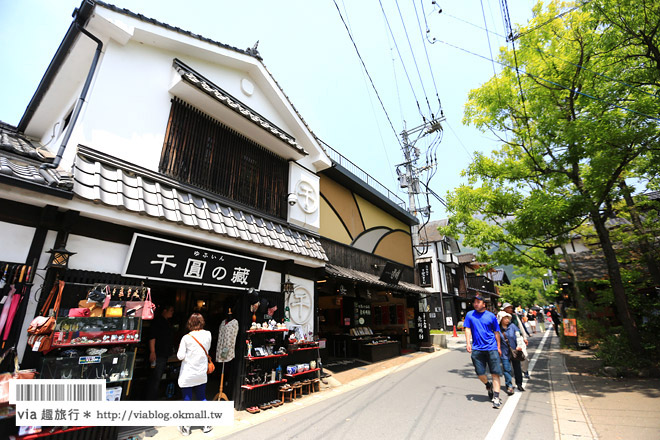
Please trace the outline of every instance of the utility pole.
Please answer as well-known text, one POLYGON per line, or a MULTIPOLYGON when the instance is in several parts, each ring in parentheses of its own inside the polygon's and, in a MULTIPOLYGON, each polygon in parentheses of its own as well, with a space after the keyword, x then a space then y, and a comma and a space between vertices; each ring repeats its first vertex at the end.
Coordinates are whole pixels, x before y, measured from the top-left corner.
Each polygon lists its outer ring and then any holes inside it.
MULTIPOLYGON (((434 167, 438 164, 432 160, 424 166, 418 167, 417 165, 420 155, 420 149, 416 147, 416 143, 421 139, 426 136, 433 133, 442 132, 442 127, 440 123, 445 120, 444 115, 439 118, 424 122, 423 124, 410 130, 406 130, 402 131, 401 135, 403 142, 403 150, 405 162, 396 165, 396 169, 400 187, 406 189, 408 193, 409 201, 408 211, 416 217, 420 218, 420 224, 425 223, 424 218, 429 219, 431 212, 430 204, 419 208, 416 205, 416 196, 423 194, 428 194, 427 189, 422 190, 419 177, 421 173, 434 167), (416 136, 411 142, 411 136, 416 136), (406 171, 402 172, 401 167, 406 171)), ((411 228, 412 239, 415 252, 419 252, 420 241, 419 238, 419 226, 414 224, 411 228)))

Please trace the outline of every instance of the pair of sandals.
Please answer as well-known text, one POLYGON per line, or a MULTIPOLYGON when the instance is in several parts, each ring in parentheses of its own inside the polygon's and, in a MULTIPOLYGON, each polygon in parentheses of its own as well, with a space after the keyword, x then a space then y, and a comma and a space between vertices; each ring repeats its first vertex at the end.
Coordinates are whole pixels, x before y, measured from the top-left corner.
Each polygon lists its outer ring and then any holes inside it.
POLYGON ((281 400, 277 399, 269 402, 263 403, 259 406, 260 411, 261 410, 266 410, 271 408, 278 407, 284 403, 281 400))

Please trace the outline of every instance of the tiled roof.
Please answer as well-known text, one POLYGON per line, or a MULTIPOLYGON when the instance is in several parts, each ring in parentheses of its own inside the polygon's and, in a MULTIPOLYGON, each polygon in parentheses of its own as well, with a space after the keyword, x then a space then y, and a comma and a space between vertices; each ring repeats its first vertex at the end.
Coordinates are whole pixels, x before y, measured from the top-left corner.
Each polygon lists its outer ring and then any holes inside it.
POLYGON ((270 133, 289 145, 299 153, 307 155, 307 153, 296 141, 294 137, 285 132, 274 124, 224 90, 210 81, 194 70, 176 58, 173 65, 181 75, 182 79, 194 86, 214 99, 242 116, 262 129, 270 133))
POLYGON ((437 227, 443 227, 448 225, 448 219, 441 219, 443 220, 432 221, 428 222, 419 232, 420 236, 420 240, 427 243, 439 242, 444 240, 445 236, 440 234, 437 227))
POLYGON ((364 283, 384 288, 389 290, 405 292, 409 293, 428 294, 427 290, 417 285, 400 281, 397 285, 389 284, 379 280, 379 276, 360 271, 339 266, 331 264, 326 264, 325 269, 326 273, 330 276, 364 283))
POLYGON ((45 147, 38 142, 30 139, 16 131, 16 129, 4 123, 0 123, 0 175, 9 177, 23 182, 54 187, 65 190, 70 190, 74 185, 70 174, 62 170, 50 169, 41 170, 40 166, 44 163, 52 162, 53 156, 45 147))
POLYGON ((660 191, 654 191, 646 193, 645 192, 644 196, 651 200, 660 200, 660 191))
POLYGON ((458 255, 457 256, 459 263, 473 263, 477 264, 476 255, 472 253, 468 253, 464 254, 458 255))
MULTIPOLYGON (((570 259, 578 281, 589 281, 599 279, 605 279, 609 278, 605 259, 601 251, 585 251, 581 252, 568 254, 570 259)), ((559 272, 559 281, 568 281, 568 277, 565 272, 559 272)), ((559 264, 563 268, 567 268, 565 261, 561 260, 559 264)))
POLYGON ((184 187, 176 182, 161 175, 124 162, 85 147, 80 147, 74 165, 74 194, 81 198, 171 222, 206 231, 234 239, 320 260, 327 261, 325 252, 317 237, 295 230, 288 226, 233 208, 222 202, 215 200, 210 195, 184 187))

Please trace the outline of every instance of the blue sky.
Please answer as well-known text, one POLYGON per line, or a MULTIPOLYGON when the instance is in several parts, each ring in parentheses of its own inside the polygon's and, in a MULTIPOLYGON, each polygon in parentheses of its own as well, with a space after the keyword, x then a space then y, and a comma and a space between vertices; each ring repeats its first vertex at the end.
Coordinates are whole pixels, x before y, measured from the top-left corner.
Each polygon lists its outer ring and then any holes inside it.
MULTIPOLYGON (((469 165, 471 151, 489 152, 498 147, 494 139, 462 124, 463 108, 468 92, 488 80, 493 74, 492 63, 439 42, 422 44, 428 23, 428 36, 488 57, 489 49, 485 31, 464 21, 484 27, 484 14, 488 29, 501 35, 489 34, 494 55, 505 43, 499 0, 478 0, 442 1, 420 0, 396 3, 391 0, 382 0, 384 15, 378 0, 336 0, 392 122, 392 129, 366 76, 333 0, 243 0, 239 2, 226 0, 115 0, 110 3, 242 49, 253 46, 257 39, 264 62, 316 135, 407 201, 407 196, 398 188, 394 166, 404 160, 396 134, 423 123, 414 95, 425 116, 429 117, 424 91, 433 113, 437 111, 436 86, 447 120, 442 141, 436 152, 439 164, 429 187, 442 196, 463 181, 459 173, 469 165), (394 35, 394 45, 385 17, 394 35)), ((4 60, 0 74, 0 121, 17 124, 72 20, 71 14, 80 4, 80 0, 0 0, 0 59, 4 60)), ((532 0, 509 1, 509 10, 513 22, 524 24, 531 16, 532 0)), ((446 217, 442 205, 432 199, 432 220, 446 217)), ((423 155, 427 140, 418 143, 423 155)))

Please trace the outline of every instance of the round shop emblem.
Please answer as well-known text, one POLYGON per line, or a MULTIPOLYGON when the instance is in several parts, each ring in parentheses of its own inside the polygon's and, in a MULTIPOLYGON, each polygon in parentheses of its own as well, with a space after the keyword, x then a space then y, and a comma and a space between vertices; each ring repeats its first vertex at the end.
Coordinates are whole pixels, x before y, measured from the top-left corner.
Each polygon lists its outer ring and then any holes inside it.
POLYGON ((287 297, 287 305, 289 309, 291 322, 300 325, 306 324, 311 318, 313 306, 313 299, 309 292, 304 288, 298 287, 287 297))
POLYGON ((296 195, 297 195, 300 208, 306 213, 309 214, 314 213, 318 208, 318 198, 317 193, 315 189, 312 184, 304 180, 300 180, 296 186, 296 195))

